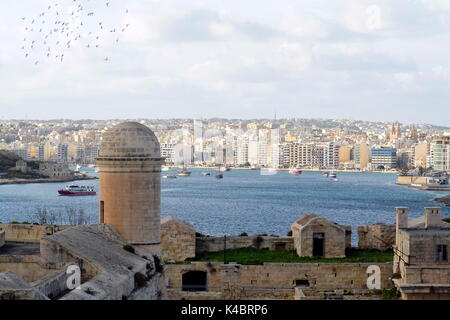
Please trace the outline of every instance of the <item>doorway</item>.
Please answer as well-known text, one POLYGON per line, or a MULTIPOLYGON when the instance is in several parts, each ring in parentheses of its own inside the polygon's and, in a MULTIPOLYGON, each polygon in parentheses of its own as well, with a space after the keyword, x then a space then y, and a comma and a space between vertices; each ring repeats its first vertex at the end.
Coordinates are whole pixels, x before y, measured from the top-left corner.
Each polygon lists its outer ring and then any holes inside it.
POLYGON ((313 256, 318 257, 324 257, 324 246, 325 234, 323 233, 313 233, 313 256))

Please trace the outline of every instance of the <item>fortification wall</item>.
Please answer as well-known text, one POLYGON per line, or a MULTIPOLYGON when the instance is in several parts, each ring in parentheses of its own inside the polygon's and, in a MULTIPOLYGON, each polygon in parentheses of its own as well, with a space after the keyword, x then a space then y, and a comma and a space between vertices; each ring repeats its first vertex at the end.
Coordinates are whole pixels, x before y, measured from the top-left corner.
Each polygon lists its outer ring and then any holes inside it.
MULTIPOLYGON (((267 263, 263 265, 246 265, 197 262, 187 265, 167 265, 166 276, 168 283, 169 298, 179 297, 180 293, 175 293, 182 290, 182 276, 189 271, 203 271, 207 273, 207 282, 208 292, 220 293, 222 299, 294 299, 295 287, 299 285, 298 281, 302 281, 306 288, 317 292, 329 290, 345 290, 359 292, 367 290, 367 270, 369 266, 376 265, 380 267, 381 273, 381 289, 391 288, 392 263, 267 263)), ((190 298, 189 292, 182 292, 186 298, 190 298)))
POLYGON ((54 233, 71 227, 72 226, 48 226, 28 224, 0 224, 0 232, 2 229, 5 233, 5 241, 26 242, 40 242, 40 239, 44 236, 54 234, 54 233))
POLYGON ((39 256, 19 255, 0 255, 0 273, 5 272, 9 272, 13 273, 22 278, 28 282, 33 282, 43 278, 50 274, 55 272, 55 270, 46 269, 41 266, 39 256))
POLYGON ((395 242, 396 238, 396 234, 395 225, 385 224, 382 223, 368 226, 362 226, 358 227, 358 247, 362 249, 367 249, 386 250, 391 249, 395 242))
POLYGON ((195 229, 180 221, 174 220, 167 220, 166 218, 165 223, 161 223, 161 250, 164 261, 171 262, 173 261, 178 262, 184 261, 188 258, 195 257, 196 251, 196 236, 195 229))
MULTIPOLYGON (((234 249, 251 247, 258 248, 267 248, 270 250, 295 250, 293 237, 286 236, 282 237, 270 236, 226 236, 226 249, 234 249)), ((206 252, 216 252, 224 250, 224 237, 197 237, 196 246, 196 251, 198 255, 206 252)))

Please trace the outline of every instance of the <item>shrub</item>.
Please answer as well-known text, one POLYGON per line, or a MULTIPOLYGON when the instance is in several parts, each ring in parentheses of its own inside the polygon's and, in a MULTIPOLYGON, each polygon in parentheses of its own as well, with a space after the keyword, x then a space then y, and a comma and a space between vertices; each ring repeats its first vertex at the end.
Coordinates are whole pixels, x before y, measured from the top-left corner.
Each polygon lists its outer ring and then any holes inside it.
POLYGON ((287 236, 292 236, 293 232, 292 234, 292 230, 289 230, 287 234, 287 236))
POLYGON ((156 272, 161 273, 163 272, 163 264, 162 266, 161 261, 159 257, 155 255, 152 257, 154 258, 155 268, 156 272))
POLYGON ((135 248, 129 245, 124 245, 123 248, 124 250, 129 252, 135 254, 135 248))
POLYGON ((242 237, 246 237, 249 235, 245 232, 243 232, 239 235, 242 237))
POLYGON ((137 288, 141 288, 145 286, 147 283, 147 278, 143 273, 139 272, 138 272, 134 275, 135 285, 137 288))

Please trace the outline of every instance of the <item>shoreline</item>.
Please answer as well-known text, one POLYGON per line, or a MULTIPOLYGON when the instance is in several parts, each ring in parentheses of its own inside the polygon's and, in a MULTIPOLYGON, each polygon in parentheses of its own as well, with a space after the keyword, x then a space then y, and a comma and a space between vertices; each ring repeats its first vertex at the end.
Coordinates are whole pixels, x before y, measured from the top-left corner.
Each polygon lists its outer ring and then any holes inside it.
POLYGON ((450 197, 444 197, 440 198, 435 198, 434 201, 437 201, 445 204, 445 205, 450 207, 450 197))
POLYGON ((58 183, 74 181, 93 180, 95 180, 99 178, 97 177, 75 177, 72 179, 52 179, 48 178, 30 179, 0 179, 0 185, 7 185, 22 184, 26 184, 47 183, 58 183))
MULTIPOLYGON (((330 172, 335 171, 333 172, 354 173, 367 173, 388 174, 397 174, 397 172, 385 171, 364 171, 356 170, 334 169, 304 169, 300 168, 301 171, 308 172, 330 172)), ((204 167, 186 166, 186 168, 191 169, 199 169, 212 170, 210 169, 218 170, 218 167, 204 167)), ((241 170, 260 171, 260 168, 256 169, 247 168, 231 167, 231 171, 236 170, 241 170)), ((170 166, 167 168, 172 169, 182 169, 182 167, 170 166)), ((279 168, 278 171, 288 171, 291 169, 289 168, 279 168)), ((265 169, 270 169, 268 168, 262 168, 265 169)))

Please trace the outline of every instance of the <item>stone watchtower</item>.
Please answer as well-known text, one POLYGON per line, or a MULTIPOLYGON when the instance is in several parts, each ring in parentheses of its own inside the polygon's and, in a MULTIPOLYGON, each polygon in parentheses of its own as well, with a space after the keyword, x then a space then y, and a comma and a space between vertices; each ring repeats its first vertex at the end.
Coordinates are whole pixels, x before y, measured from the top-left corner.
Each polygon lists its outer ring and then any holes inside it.
POLYGON ((136 122, 126 122, 115 126, 103 133, 99 156, 96 161, 99 168, 100 186, 100 208, 99 212, 100 222, 112 225, 115 229, 130 245, 153 254, 160 254, 160 176, 162 160, 160 153, 160 145, 154 133, 148 127, 136 122))

